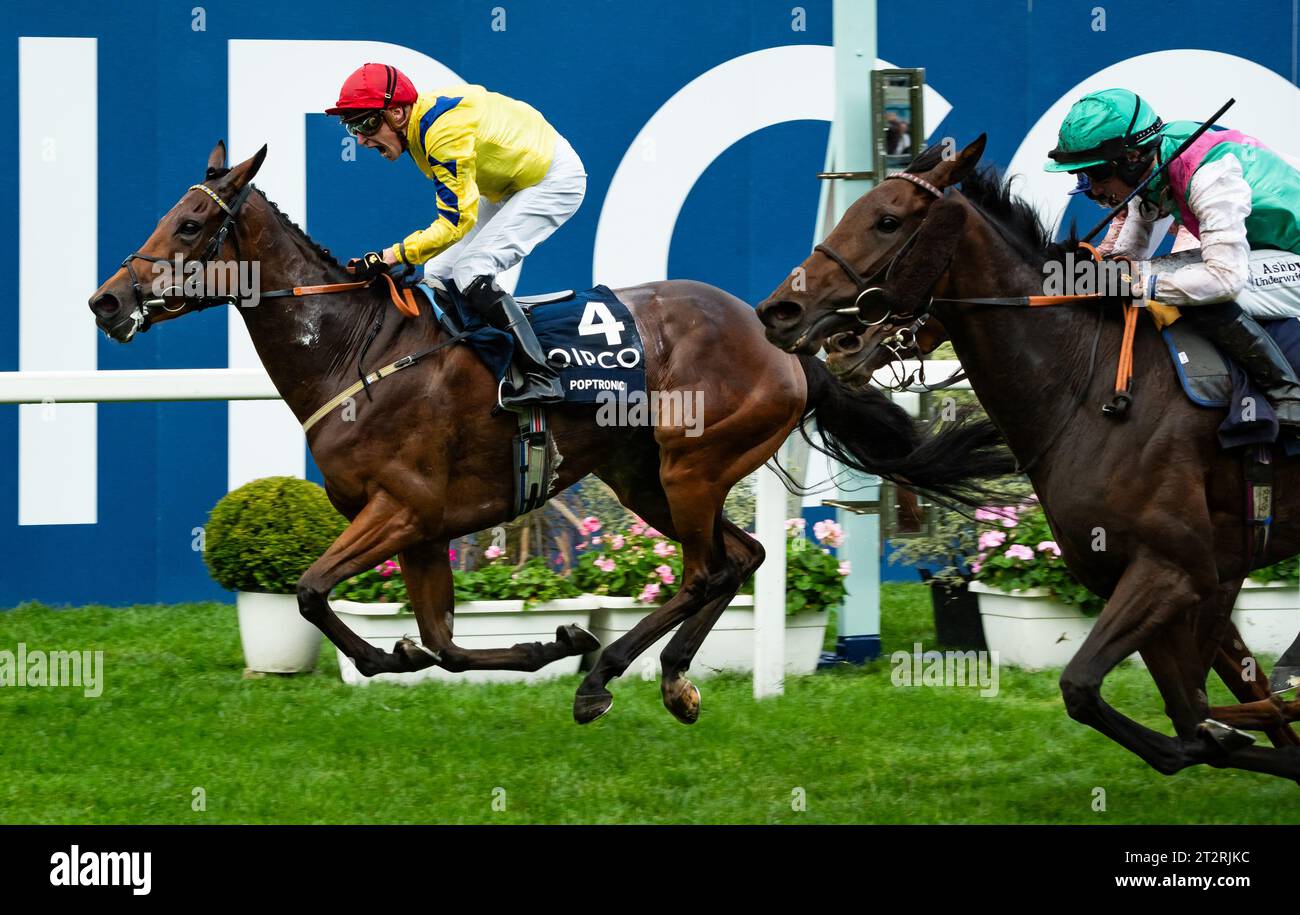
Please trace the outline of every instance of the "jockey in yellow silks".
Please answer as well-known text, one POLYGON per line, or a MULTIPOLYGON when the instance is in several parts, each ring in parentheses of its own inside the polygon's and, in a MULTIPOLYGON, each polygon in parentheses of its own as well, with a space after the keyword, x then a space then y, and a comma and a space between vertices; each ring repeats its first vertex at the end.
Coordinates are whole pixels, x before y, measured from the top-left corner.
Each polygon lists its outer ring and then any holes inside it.
POLYGON ((521 389, 501 395, 505 407, 561 401, 563 396, 557 373, 549 364, 517 302, 496 284, 495 277, 516 265, 576 212, 585 194, 586 175, 582 162, 568 142, 530 105, 475 85, 459 85, 418 93, 409 79, 394 67, 369 62, 349 76, 329 114, 338 116, 359 142, 395 162, 406 152, 435 187, 434 220, 378 253, 361 259, 371 270, 398 264, 424 265, 426 276, 454 285, 487 322, 514 335, 516 360, 525 379, 521 389))

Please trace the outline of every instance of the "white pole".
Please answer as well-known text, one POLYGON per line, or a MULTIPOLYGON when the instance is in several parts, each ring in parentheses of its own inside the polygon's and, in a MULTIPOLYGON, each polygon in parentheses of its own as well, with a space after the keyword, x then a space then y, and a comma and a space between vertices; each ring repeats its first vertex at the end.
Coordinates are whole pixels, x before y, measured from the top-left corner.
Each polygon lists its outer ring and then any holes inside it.
POLYGON ((786 568, 785 539, 786 490, 775 472, 764 465, 757 473, 755 522, 756 535, 766 552, 766 557, 755 576, 753 695, 756 700, 784 693, 786 568))
POLYGON ((42 371, 0 372, 0 403, 84 403, 174 401, 270 400, 280 397, 263 368, 251 369, 204 369, 89 371, 42 371))

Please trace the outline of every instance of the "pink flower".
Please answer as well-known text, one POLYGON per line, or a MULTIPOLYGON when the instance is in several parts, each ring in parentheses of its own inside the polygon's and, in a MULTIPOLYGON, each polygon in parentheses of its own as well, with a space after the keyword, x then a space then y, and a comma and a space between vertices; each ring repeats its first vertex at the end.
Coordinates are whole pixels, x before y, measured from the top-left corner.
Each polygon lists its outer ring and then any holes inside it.
POLYGON ((599 519, 594 516, 588 516, 580 521, 580 528, 584 534, 590 535, 599 531, 602 525, 599 519))
POLYGON ((996 531, 990 530, 982 533, 978 540, 978 545, 981 550, 986 550, 1000 546, 1005 542, 1007 535, 1004 531, 996 531))
POLYGON ((645 585, 644 589, 638 596, 638 601, 645 603, 652 603, 656 602, 661 586, 659 582, 652 582, 645 585))
POLYGON ((1018 511, 1014 506, 1003 506, 1001 507, 989 507, 977 509, 974 515, 976 521, 999 521, 1005 528, 1013 528, 1017 526, 1018 511))
POLYGON ((827 519, 814 524, 814 535, 817 540, 831 547, 838 548, 843 544, 845 537, 842 527, 833 520, 827 519))
POLYGON ((801 533, 805 530, 806 524, 806 520, 802 518, 793 518, 785 520, 785 529, 787 533, 801 533))
POLYGON ((658 530, 652 527, 647 527, 644 532, 644 536, 651 538, 659 538, 663 536, 658 530))
POLYGON ((653 552, 661 558, 667 558, 673 555, 676 551, 675 546, 669 542, 661 540, 654 545, 653 552))
POLYGON ((615 560, 608 558, 599 558, 594 561, 594 565, 602 571, 607 573, 612 572, 616 566, 615 560))
POLYGON ((675 576, 671 568, 667 565, 659 565, 655 570, 664 584, 673 584, 675 580, 675 576))
POLYGON ((839 567, 838 571, 841 576, 848 576, 851 572, 851 564, 849 560, 844 560, 839 563, 839 567))
POLYGON ((978 574, 982 566, 982 562, 978 560, 970 562, 970 567, 972 574, 978 574))
POLYGON ((454 549, 449 549, 449 562, 455 562, 457 558, 457 551, 454 549))
POLYGON ((1037 552, 1051 552, 1054 556, 1059 557, 1061 554, 1059 547, 1054 541, 1043 541, 1036 545, 1037 552))
POLYGON ((487 559, 492 560, 501 556, 504 552, 504 549, 494 544, 486 548, 484 555, 487 559))
POLYGON ((639 517, 629 528, 629 533, 634 536, 640 536, 644 534, 647 526, 639 517))
POLYGON ((1035 557, 1033 551, 1027 546, 1020 544, 1014 544, 1006 550, 1004 555, 1010 558, 1025 560, 1031 560, 1035 557))
POLYGON ((610 541, 610 545, 611 549, 616 551, 622 549, 625 545, 626 541, 624 535, 614 535, 610 541))

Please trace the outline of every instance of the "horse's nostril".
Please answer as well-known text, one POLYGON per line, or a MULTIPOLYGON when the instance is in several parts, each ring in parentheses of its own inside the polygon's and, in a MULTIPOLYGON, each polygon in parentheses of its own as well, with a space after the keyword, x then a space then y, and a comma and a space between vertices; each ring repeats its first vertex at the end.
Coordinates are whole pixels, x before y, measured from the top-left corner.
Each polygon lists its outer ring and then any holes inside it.
POLYGON ((767 301, 759 306, 758 313, 761 320, 768 324, 790 325, 798 321, 803 317, 803 306, 795 302, 787 300, 767 301))
POLYGON ((833 336, 828 343, 828 351, 847 355, 851 355, 859 352, 863 349, 864 341, 860 335, 850 332, 845 332, 833 336))
POLYGON ((110 317, 116 314, 120 309, 120 304, 116 297, 111 294, 106 293, 92 299, 89 304, 91 309, 97 316, 104 317, 110 317))

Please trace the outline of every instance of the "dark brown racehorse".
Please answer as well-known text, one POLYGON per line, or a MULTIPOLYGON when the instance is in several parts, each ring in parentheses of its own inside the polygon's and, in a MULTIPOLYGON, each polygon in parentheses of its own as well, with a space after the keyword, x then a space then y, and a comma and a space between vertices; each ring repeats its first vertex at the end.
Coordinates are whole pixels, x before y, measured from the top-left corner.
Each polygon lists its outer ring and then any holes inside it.
MULTIPOLYGON (((719 614, 764 557, 758 542, 722 516, 723 499, 735 483, 764 464, 806 415, 813 414, 828 441, 837 442, 860 470, 885 474, 950 497, 978 499, 978 478, 1007 471, 992 425, 966 422, 926 435, 879 393, 856 394, 836 383, 817 358, 793 357, 769 347, 751 307, 720 290, 690 281, 668 281, 619 290, 644 340, 648 389, 702 393, 703 425, 698 437, 661 412, 658 427, 599 427, 592 407, 558 406, 548 410, 560 459, 556 492, 595 472, 628 507, 683 545, 684 571, 680 591, 605 650, 578 690, 573 713, 581 724, 601 716, 613 702, 606 685, 657 639, 681 624, 662 655, 664 704, 683 723, 697 720, 700 693, 683 675, 719 614)), ((448 542, 511 518, 514 417, 492 414, 497 388, 485 364, 466 346, 451 346, 372 385, 373 402, 357 396, 355 422, 335 411, 311 428, 307 441, 333 503, 352 523, 299 582, 300 610, 367 675, 425 668, 535 670, 552 661, 598 648, 594 638, 578 627, 560 627, 556 641, 485 650, 466 650, 453 643, 453 591, 448 542), (403 639, 390 653, 373 647, 351 632, 332 611, 326 598, 339 583, 399 553, 423 645, 403 639)), ((149 307, 143 290, 152 263, 166 285, 171 257, 258 259, 263 291, 348 282, 352 277, 250 184, 267 151, 227 169, 223 143, 211 155, 204 184, 193 188, 164 216, 143 247, 95 292, 89 303, 100 328, 124 343, 140 328, 214 304, 197 298, 164 301, 165 307, 149 307)), ((360 350, 379 309, 389 308, 389 294, 378 285, 350 292, 274 298, 240 309, 259 355, 285 402, 301 423, 356 380, 360 350)), ((367 371, 447 339, 432 319, 392 316, 367 352, 367 371)))
POLYGON ((880 344, 900 331, 915 331, 923 348, 949 337, 973 388, 1033 482, 1070 570, 1090 590, 1108 598, 1105 610, 1060 679, 1068 713, 1131 750, 1164 774, 1201 762, 1300 778, 1300 743, 1288 723, 1300 716, 1294 692, 1273 695, 1228 617, 1246 572, 1300 552, 1300 463, 1277 457, 1275 520, 1266 556, 1252 560, 1244 509, 1243 463, 1218 448, 1215 432, 1223 413, 1190 405, 1179 388, 1168 355, 1151 322, 1142 317, 1135 343, 1135 403, 1119 422, 1098 410, 1112 395, 1121 331, 1118 303, 1027 308, 968 304, 954 300, 1044 294, 1044 265, 1077 247, 1071 242, 1055 246, 1029 206, 1014 197, 994 172, 975 169, 984 147, 983 136, 948 162, 934 146, 909 166, 912 179, 886 180, 850 208, 824 245, 800 266, 801 290, 788 280, 757 308, 771 342, 787 350, 809 351, 828 339, 880 322, 840 343, 832 361, 860 380, 895 356, 880 344), (1107 672, 1139 650, 1163 697, 1176 738, 1149 729, 1114 710, 1100 695, 1107 672), (1243 705, 1211 708, 1206 697, 1207 672, 1213 665, 1243 705), (1256 747, 1239 728, 1264 730, 1278 748, 1256 747), (1095 331, 1100 333, 1095 367, 1089 369, 1095 331))

